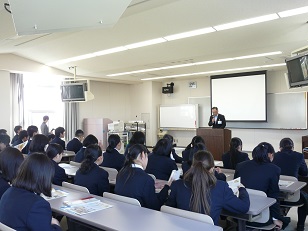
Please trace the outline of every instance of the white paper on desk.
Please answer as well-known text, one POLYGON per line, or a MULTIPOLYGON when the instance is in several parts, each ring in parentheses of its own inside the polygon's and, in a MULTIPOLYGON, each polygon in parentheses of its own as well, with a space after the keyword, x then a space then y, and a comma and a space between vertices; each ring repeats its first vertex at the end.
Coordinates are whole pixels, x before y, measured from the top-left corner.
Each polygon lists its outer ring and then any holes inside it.
POLYGON ((179 179, 181 174, 181 171, 179 170, 172 170, 172 172, 169 178, 168 182, 172 181, 173 179, 175 181, 179 179))
MULTIPOLYGON (((96 199, 92 198, 94 199, 89 200, 89 202, 85 202, 77 203, 72 202, 72 205, 66 205, 60 208, 63 210, 69 213, 74 214, 81 215, 79 216, 86 214, 98 211, 112 207, 112 205, 107 204, 100 201, 101 200, 96 199)), ((67 202, 66 204, 68 204, 67 202)))
POLYGON ((49 200, 55 199, 58 198, 67 196, 69 193, 59 189, 54 189, 53 187, 52 192, 52 196, 50 197, 48 197, 43 194, 40 195, 44 198, 44 199, 48 201, 49 200))
POLYGON ((227 182, 229 186, 232 190, 235 195, 238 196, 239 192, 238 189, 241 183, 241 178, 239 177, 233 180, 227 181, 227 182))
POLYGON ((294 183, 293 181, 289 181, 279 180, 279 184, 278 182, 279 186, 280 187, 288 187, 294 183))

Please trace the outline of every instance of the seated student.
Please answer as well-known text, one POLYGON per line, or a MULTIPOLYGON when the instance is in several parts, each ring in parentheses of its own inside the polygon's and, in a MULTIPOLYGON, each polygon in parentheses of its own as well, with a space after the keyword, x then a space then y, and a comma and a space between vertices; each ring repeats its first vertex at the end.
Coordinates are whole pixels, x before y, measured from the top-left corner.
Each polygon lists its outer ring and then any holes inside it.
POLYGON ((7 130, 5 129, 0 129, 0 135, 3 134, 3 135, 7 135, 7 130))
POLYGON ((67 143, 67 149, 68 151, 72 151, 76 153, 81 149, 83 145, 82 146, 82 142, 84 138, 84 132, 82 130, 78 129, 75 133, 75 137, 67 143))
POLYGON ((121 146, 121 143, 119 135, 113 134, 111 134, 108 138, 108 146, 105 153, 103 153, 103 162, 101 166, 118 169, 116 170, 120 171, 123 166, 125 161, 125 156, 119 153, 118 150, 120 150, 121 146))
POLYGON ((9 146, 10 142, 10 136, 5 134, 0 134, 0 152, 2 152, 5 148, 9 146))
POLYGON ((62 182, 68 180, 67 176, 64 169, 58 165, 60 162, 62 158, 63 150, 62 146, 61 146, 58 144, 49 144, 47 150, 46 149, 46 154, 52 161, 55 169, 55 173, 53 178, 52 183, 56 185, 62 186, 62 182))
MULTIPOLYGON (((135 131, 137 132, 134 132, 125 149, 124 156, 126 156, 129 149, 132 145, 136 144, 140 144, 145 145, 145 141, 146 141, 145 135, 144 133, 140 131, 135 131)), ((148 151, 147 149, 147 153, 151 153, 148 151)))
POLYGON ((174 160, 170 159, 170 155, 172 147, 171 143, 166 139, 160 139, 157 143, 153 149, 153 153, 149 156, 147 165, 145 171, 148 173, 152 174, 158 179, 164 180, 168 180, 171 174, 172 170, 178 170, 177 166, 174 160))
POLYGON ((74 180, 74 183, 77 185, 83 186, 87 188, 91 194, 102 196, 104 192, 110 192, 110 187, 108 177, 109 174, 103 169, 98 166, 103 162, 102 151, 99 145, 88 145, 85 151, 85 159, 83 160, 79 169, 76 173, 74 180))
MULTIPOLYGON (((298 178, 298 176, 307 176, 308 171, 307 170, 307 166, 303 154, 295 151, 293 151, 294 147, 293 141, 289 138, 283 138, 280 142, 280 151, 275 153, 273 163, 277 165, 277 166, 281 168, 281 175, 285 175, 292 176, 298 178)), ((281 204, 295 205, 302 204, 304 205, 297 208, 298 214, 297 231, 305 231, 305 222, 307 214, 308 208, 308 203, 307 199, 308 197, 307 193, 301 190, 300 194, 300 200, 297 202, 281 202, 281 204)))
POLYGON ((65 141, 61 139, 64 138, 65 133, 65 129, 63 127, 59 127, 55 129, 55 138, 49 143, 56 143, 62 146, 63 150, 65 150, 65 141))
POLYGON ((44 135, 42 134, 38 134, 34 136, 29 148, 29 154, 35 153, 36 152, 45 153, 47 146, 48 142, 48 138, 44 135))
POLYGON ((38 132, 38 128, 36 126, 32 125, 27 128, 27 132, 29 137, 28 138, 28 142, 26 146, 22 149, 22 153, 24 154, 28 154, 29 152, 29 148, 33 138, 38 132))
POLYGON ((182 151, 182 155, 183 161, 189 161, 189 159, 190 153, 193 147, 196 143, 201 143, 205 145, 205 143, 202 137, 200 136, 194 136, 192 139, 191 143, 188 145, 187 146, 183 152, 182 151))
POLYGON ((0 179, 0 198, 1 198, 3 194, 10 186, 10 185, 15 177, 16 177, 18 169, 22 162, 23 162, 24 158, 22 154, 18 149, 10 147, 8 147, 2 151, 0 157, 0 167, 2 174, 1 172, 0 179))
POLYGON ((75 156, 74 161, 80 163, 85 159, 85 155, 84 154, 86 147, 92 144, 98 144, 98 139, 93 135, 92 134, 88 135, 84 140, 83 143, 83 147, 77 152, 75 156))
POLYGON ((39 195, 42 193, 47 196, 51 196, 51 191, 52 187, 51 182, 54 173, 54 169, 53 165, 46 155, 38 153, 34 153, 26 158, 21 165, 16 177, 13 181, 12 185, 3 195, 0 201, 0 222, 16 230, 46 231, 57 230, 61 230, 59 223, 56 219, 52 218, 52 211, 49 202, 39 195))
MULTIPOLYGON (((289 223, 290 219, 281 215, 279 205, 278 199, 279 193, 279 187, 278 183, 281 169, 272 163, 273 157, 275 151, 271 144, 263 142, 256 146, 253 150, 252 155, 253 159, 239 163, 236 168, 234 178, 241 177, 241 181, 246 187, 246 188, 258 190, 265 192, 267 196, 275 199, 278 201, 270 207, 270 219, 266 224, 274 223, 280 228, 284 229, 289 223)), ((255 226, 259 225, 257 223, 255 226)))
POLYGON ((55 137, 56 136, 52 133, 47 136, 47 137, 49 141, 50 144, 51 142, 55 137))
MULTIPOLYGON (((176 163, 182 163, 183 159, 183 158, 177 155, 174 148, 172 148, 170 156, 171 159, 175 160, 176 163)), ((164 139, 170 140, 168 141, 171 142, 172 147, 176 146, 173 144, 173 136, 169 135, 170 134, 166 134, 163 136, 163 140, 164 139)))
POLYGON ((14 130, 15 134, 11 142, 12 146, 13 144, 13 143, 19 139, 19 134, 22 130, 22 126, 18 125, 14 127, 14 130))
POLYGON ((159 193, 155 193, 155 183, 152 177, 147 174, 144 170, 146 168, 148 161, 147 152, 147 148, 143 145, 138 144, 131 146, 127 154, 126 159, 124 166, 118 174, 116 179, 115 192, 116 194, 137 199, 140 203, 142 207, 159 210, 166 200, 168 195, 169 185, 165 185, 159 193))
POLYGON ((249 209, 250 203, 248 194, 243 185, 239 188, 239 197, 235 196, 233 192, 229 187, 227 183, 216 179, 213 173, 214 169, 214 159, 210 152, 206 151, 198 151, 194 156, 192 166, 184 176, 184 179, 175 181, 171 184, 171 192, 167 201, 166 205, 177 208, 210 215, 213 220, 215 225, 218 225, 218 221, 222 208, 235 213, 246 213, 249 209))
POLYGON ((230 147, 229 151, 222 156, 223 164, 224 168, 228 169, 232 169, 235 170, 238 163, 248 160, 249 160, 248 154, 243 152, 242 151, 242 141, 241 139, 237 137, 233 137, 230 142, 229 148, 230 147))
POLYGON ((28 139, 28 134, 26 130, 23 130, 19 132, 19 135, 18 140, 15 141, 12 145, 13 147, 27 141, 28 139))

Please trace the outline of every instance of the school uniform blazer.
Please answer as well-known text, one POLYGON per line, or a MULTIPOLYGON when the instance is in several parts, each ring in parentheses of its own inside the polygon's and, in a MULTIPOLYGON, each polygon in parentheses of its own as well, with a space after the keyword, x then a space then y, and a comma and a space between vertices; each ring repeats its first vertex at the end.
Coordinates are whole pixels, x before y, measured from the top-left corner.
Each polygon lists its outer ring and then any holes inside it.
POLYGON ((209 119, 208 126, 212 126, 212 128, 225 128, 226 124, 225 116, 221 114, 218 114, 217 117, 216 123, 215 121, 213 124, 212 120, 213 116, 211 115, 209 119))
MULTIPOLYGON (((210 191, 210 215, 213 220, 215 225, 219 225, 218 224, 219 217, 222 209, 225 209, 231 212, 238 213, 247 213, 249 209, 250 203, 249 196, 245 188, 239 188, 239 197, 235 196, 233 192, 229 187, 227 183, 223 181, 217 180, 216 184, 210 191)), ((186 185, 182 179, 175 181, 171 184, 171 192, 167 201, 166 205, 177 208, 185 210, 191 211, 190 206, 191 188, 187 182, 186 185)))
POLYGON ((149 176, 143 169, 137 168, 131 168, 131 173, 130 178, 129 175, 129 170, 123 171, 125 172, 120 172, 117 176, 115 188, 114 190, 116 194, 137 199, 140 203, 142 207, 144 207, 152 209, 159 210, 166 200, 168 195, 169 186, 165 185, 163 189, 159 193, 155 193, 155 183, 152 177, 149 176))
POLYGON ((9 182, 6 180, 1 176, 0 177, 0 200, 2 196, 7 189, 10 188, 9 182))
POLYGON ((183 159, 183 158, 177 155, 175 151, 175 149, 172 149, 171 153, 173 158, 174 158, 175 162, 178 163, 182 163, 183 159))
POLYGON ((12 145, 13 147, 22 143, 24 142, 20 139, 17 139, 19 140, 14 141, 12 145))
POLYGON ((186 162, 189 160, 189 156, 192 148, 186 148, 183 152, 182 150, 182 155, 183 161, 187 161, 186 162))
POLYGON ((236 168, 234 178, 241 177, 241 182, 246 188, 258 190, 265 192, 267 196, 273 198, 277 200, 275 204, 270 207, 270 211, 271 217, 281 220, 283 220, 282 215, 281 217, 278 199, 279 193, 279 186, 278 184, 281 171, 279 167, 270 162, 266 163, 262 163, 260 164, 253 160, 249 160, 238 164, 236 168))
POLYGON ((14 187, 10 187, 3 195, 0 202, 0 222, 19 231, 48 231, 57 230, 61 231, 60 226, 56 225, 51 225, 52 213, 50 205, 45 199, 38 195, 34 193, 24 189, 14 187))
POLYGON ((81 142, 80 142, 78 138, 74 137, 76 138, 74 138, 67 143, 67 147, 66 147, 68 151, 74 151, 76 154, 83 146, 81 142))
POLYGON ((231 160, 231 156, 230 152, 226 152, 228 153, 223 154, 222 159, 223 163, 223 167, 227 169, 233 169, 235 170, 237 164, 242 162, 245 161, 249 160, 248 154, 243 152, 238 152, 236 153, 235 168, 233 168, 231 160))
POLYGON ((123 167, 125 160, 125 159, 124 155, 120 154, 116 149, 112 149, 111 152, 107 152, 103 153, 103 161, 101 165, 102 166, 106 167, 113 168, 117 169, 119 172, 122 167, 123 167))
POLYGON ((74 158, 74 161, 80 163, 85 159, 84 153, 86 148, 87 147, 82 147, 76 154, 74 158))
POLYGON ((74 178, 74 184, 82 186, 87 188, 91 194, 96 194, 94 195, 102 196, 104 191, 105 192, 109 192, 110 191, 110 187, 108 177, 109 176, 108 172, 98 166, 94 163, 92 169, 88 172, 89 173, 83 174, 78 169, 74 178))
POLYGON ((291 150, 284 150, 276 153, 275 152, 273 163, 277 165, 277 166, 281 168, 281 175, 285 175, 292 176, 298 178, 298 175, 303 176, 307 176, 308 171, 306 163, 304 159, 304 155, 295 151, 291 150))
POLYGON ((172 170, 178 170, 177 166, 174 160, 173 160, 168 156, 164 156, 153 153, 153 154, 148 157, 148 163, 145 171, 148 173, 155 175, 156 178, 158 179, 165 180, 169 180, 172 170))
MULTIPOLYGON (((219 173, 216 171, 214 171, 214 174, 217 180, 226 181, 226 175, 223 173, 219 173)), ((182 165, 183 176, 190 168, 192 166, 187 162, 183 162, 182 165)))
POLYGON ((11 142, 12 146, 13 144, 13 143, 17 141, 19 139, 19 135, 17 133, 13 138, 11 142))
POLYGON ((67 176, 64 169, 59 166, 56 162, 52 160, 55 170, 54 179, 53 177, 52 183, 56 185, 62 186, 62 183, 63 181, 67 181, 67 176))
POLYGON ((21 152, 24 154, 29 154, 29 149, 32 139, 33 138, 29 138, 26 146, 23 148, 21 152))
POLYGON ((49 143, 56 143, 62 146, 63 150, 65 150, 65 141, 63 141, 60 137, 56 137, 49 143))

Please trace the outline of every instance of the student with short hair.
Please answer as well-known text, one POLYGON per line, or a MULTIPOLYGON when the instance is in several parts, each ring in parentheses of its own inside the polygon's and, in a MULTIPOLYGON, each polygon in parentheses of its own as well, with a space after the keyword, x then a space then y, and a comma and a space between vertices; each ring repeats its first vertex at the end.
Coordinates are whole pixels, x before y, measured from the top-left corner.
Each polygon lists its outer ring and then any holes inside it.
POLYGON ((127 154, 126 159, 124 166, 118 174, 116 181, 115 190, 114 190, 116 194, 137 199, 140 203, 142 207, 159 210, 166 200, 168 195, 169 185, 165 185, 159 193, 155 193, 155 183, 152 177, 148 175, 145 171, 148 161, 148 157, 147 150, 145 146, 140 144, 135 144, 129 149, 127 154))
POLYGON ((85 159, 85 155, 84 154, 86 147, 92 144, 98 144, 98 139, 93 135, 92 134, 88 135, 84 140, 83 143, 83 147, 77 152, 75 156, 74 161, 80 163, 85 159))
POLYGON ((68 180, 68 178, 66 174, 64 169, 58 165, 62 159, 63 149, 61 145, 53 143, 55 144, 49 144, 46 151, 46 155, 51 159, 54 166, 55 172, 52 182, 53 184, 57 185, 62 186, 62 182, 68 180))
POLYGON ((28 139, 28 134, 26 130, 23 130, 19 132, 19 135, 18 140, 15 141, 12 145, 13 147, 27 141, 28 139))
POLYGON ((45 153, 46 151, 47 145, 49 142, 48 143, 48 139, 45 135, 41 134, 38 134, 34 136, 29 148, 29 154, 35 153, 36 152, 45 153))
POLYGON ((64 138, 65 134, 65 129, 62 127, 57 127, 55 130, 55 138, 49 143, 56 143, 62 146, 63 150, 65 150, 65 141, 61 139, 64 138))
POLYGON ((82 162, 80 167, 77 171, 74 180, 74 184, 82 186, 88 188, 89 192, 96 195, 101 196, 103 195, 103 192, 110 192, 110 187, 108 177, 109 176, 108 172, 98 166, 103 162, 102 152, 101 148, 97 144, 93 144, 88 146, 85 150, 85 158, 82 162))
POLYGON ((228 152, 222 155, 223 167, 227 169, 231 169, 235 170, 238 163, 249 160, 248 154, 243 152, 242 151, 242 141, 241 139, 237 137, 233 137, 230 142, 229 148, 230 146, 230 148, 228 152))
POLYGON ((214 169, 214 160, 212 154, 207 151, 198 151, 193 157, 193 162, 191 167, 184 176, 183 181, 182 179, 175 181, 171 184, 171 191, 168 199, 165 205, 181 209, 209 215, 213 220, 215 225, 219 225, 218 222, 222 208, 235 213, 247 213, 250 205, 249 196, 243 185, 240 186, 239 191, 239 197, 235 196, 232 190, 227 183, 216 179, 213 173, 214 169))
POLYGON ((22 126, 18 125, 14 127, 14 130, 15 134, 11 142, 12 146, 13 144, 13 143, 17 141, 19 138, 19 134, 22 130, 22 126))
POLYGON ((54 172, 54 168, 52 163, 46 155, 38 153, 34 153, 27 157, 21 165, 16 177, 13 181, 11 186, 3 195, 0 201, 0 222, 16 230, 48 231, 57 230, 61 230, 59 223, 56 219, 52 218, 52 211, 49 202, 39 195, 43 194, 50 197, 52 187, 51 182, 54 172))
POLYGON ((83 145, 82 146, 82 142, 84 138, 84 132, 82 130, 78 129, 75 133, 75 137, 67 143, 67 147, 66 147, 68 151, 72 151, 76 153, 81 149, 83 145))
POLYGON ((7 147, 1 152, 0 159, 0 167, 1 171, 0 180, 0 199, 5 191, 9 188, 14 178, 16 177, 18 169, 22 162, 23 162, 24 158, 22 154, 18 149, 11 147, 7 147))
POLYGON ((7 135, 7 130, 5 129, 0 129, 0 135, 3 134, 3 135, 7 135))
POLYGON ((177 166, 174 160, 170 159, 170 155, 172 147, 171 143, 166 139, 160 139, 155 146, 152 153, 149 157, 148 159, 148 163, 145 171, 148 173, 152 174, 158 179, 164 180, 168 180, 173 170, 178 170, 177 166))
POLYGON ((106 150, 107 151, 103 153, 103 162, 101 165, 101 166, 106 167, 117 169, 117 171, 120 171, 124 164, 125 160, 125 156, 122 154, 120 154, 118 150, 122 149, 121 148, 121 143, 120 136, 116 134, 111 134, 108 138, 108 144, 109 144, 106 150))
POLYGON ((38 132, 38 128, 36 126, 32 125, 27 128, 28 138, 28 142, 26 146, 22 149, 22 153, 24 154, 28 154, 29 152, 29 148, 33 138, 38 132))
POLYGON ((0 134, 0 152, 4 150, 5 148, 9 146, 10 142, 10 136, 5 134, 0 134))

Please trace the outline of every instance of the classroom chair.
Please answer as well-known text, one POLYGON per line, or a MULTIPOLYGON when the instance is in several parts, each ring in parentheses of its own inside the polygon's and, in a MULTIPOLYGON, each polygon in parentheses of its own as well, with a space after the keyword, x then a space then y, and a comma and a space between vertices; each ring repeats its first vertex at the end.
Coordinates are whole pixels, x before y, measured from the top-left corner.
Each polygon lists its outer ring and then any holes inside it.
POLYGON ((73 166, 80 167, 81 165, 81 163, 73 161, 70 161, 69 164, 73 166))
MULTIPOLYGON (((269 220, 270 216, 270 214, 269 207, 262 211, 262 213, 257 216, 253 218, 252 218, 251 222, 261 223, 261 224, 266 222, 269 220)), ((276 226, 274 223, 269 225, 259 226, 247 225, 247 227, 259 230, 271 230, 275 228, 276 226)), ((250 189, 246 189, 249 195, 257 195, 265 197, 267 197, 266 193, 262 191, 250 189)))
POLYGON ((152 177, 155 182, 156 178, 155 175, 151 174, 147 174, 152 177))
POLYGON ((113 168, 105 167, 100 166, 100 168, 101 168, 108 172, 109 175, 108 180, 109 178, 109 182, 116 181, 116 179, 118 172, 117 170, 113 168))
POLYGON ((190 219, 195 220, 206 223, 214 225, 214 223, 211 217, 208 215, 193 212, 179 209, 164 205, 163 205, 160 210, 162 212, 167 213, 178 216, 190 219))
POLYGON ((122 202, 134 205, 141 207, 141 205, 139 201, 137 199, 123 196, 111 193, 105 192, 103 193, 103 197, 122 202))
POLYGON ((73 184, 66 182, 62 182, 62 186, 68 188, 78 191, 82 192, 89 193, 89 190, 85 187, 73 184))
POLYGON ((0 222, 0 231, 17 231, 15 229, 11 228, 8 226, 0 222))

